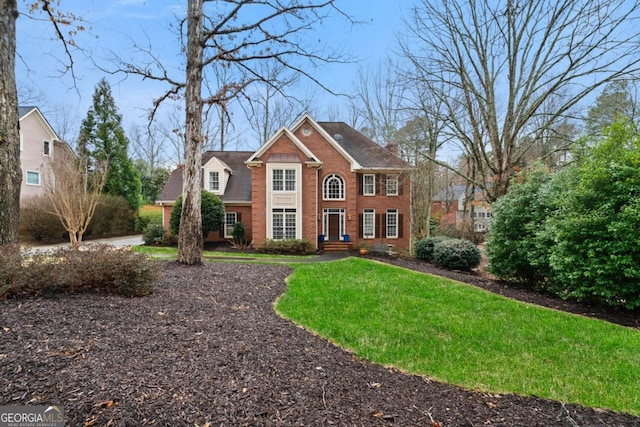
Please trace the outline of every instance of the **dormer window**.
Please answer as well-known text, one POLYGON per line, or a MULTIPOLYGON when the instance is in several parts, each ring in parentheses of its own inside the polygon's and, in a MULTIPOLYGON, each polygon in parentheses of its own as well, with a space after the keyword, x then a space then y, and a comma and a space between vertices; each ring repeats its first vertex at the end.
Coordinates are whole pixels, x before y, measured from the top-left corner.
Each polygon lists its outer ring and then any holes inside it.
POLYGON ((214 192, 218 192, 220 189, 220 179, 219 172, 215 171, 211 171, 210 173, 209 171, 209 191, 214 192))

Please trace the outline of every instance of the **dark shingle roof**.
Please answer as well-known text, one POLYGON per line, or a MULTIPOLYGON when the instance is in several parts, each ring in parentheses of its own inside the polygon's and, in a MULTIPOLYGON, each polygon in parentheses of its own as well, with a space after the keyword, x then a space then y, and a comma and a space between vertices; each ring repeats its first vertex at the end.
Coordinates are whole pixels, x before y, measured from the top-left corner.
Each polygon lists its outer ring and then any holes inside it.
POLYGON ((335 139, 337 143, 355 159, 363 168, 398 169, 407 169, 409 165, 391 152, 381 146, 343 122, 317 122, 321 127, 335 139))
POLYGON ((33 106, 20 106, 18 107, 19 113, 19 118, 21 118, 37 107, 33 106))
MULTIPOLYGON (((221 198, 223 202, 251 202, 251 171, 244 163, 254 152, 236 151, 209 151, 202 154, 202 164, 204 165, 213 157, 215 157, 224 163, 232 170, 232 174, 229 179, 224 194, 221 198)), ((180 166, 171 173, 167 182, 157 201, 171 202, 175 201, 182 193, 183 176, 182 178, 183 167, 180 166)))

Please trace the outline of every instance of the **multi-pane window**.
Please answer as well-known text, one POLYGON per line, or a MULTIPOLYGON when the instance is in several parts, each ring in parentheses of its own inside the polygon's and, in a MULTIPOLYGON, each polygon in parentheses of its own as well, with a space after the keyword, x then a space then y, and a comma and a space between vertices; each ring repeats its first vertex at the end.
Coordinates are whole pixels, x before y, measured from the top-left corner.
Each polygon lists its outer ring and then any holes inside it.
POLYGON ((296 174, 294 169, 274 169, 272 172, 272 183, 273 191, 295 191, 296 187, 295 183, 296 179, 296 174))
POLYGON ((363 194, 366 195, 375 195, 375 175, 373 174, 366 174, 364 175, 363 176, 363 194))
POLYGON ((389 195, 398 195, 398 175, 387 175, 386 178, 386 194, 389 195))
POLYGON ((398 211, 395 209, 388 209, 386 213, 386 238, 398 238, 398 211))
POLYGON ((237 213, 235 212, 227 212, 225 215, 225 228, 224 235, 225 233, 225 238, 231 238, 233 237, 233 233, 234 225, 238 222, 237 219, 237 213))
POLYGON ((27 171, 26 174, 26 183, 29 185, 40 185, 40 173, 36 171, 27 171))
POLYGON ((296 209, 272 209, 272 238, 275 240, 292 239, 296 239, 296 209))
POLYGON ((43 143, 43 153, 45 156, 49 156, 50 154, 50 141, 44 140, 43 143))
POLYGON ((324 199, 344 200, 345 197, 344 192, 344 182, 342 178, 337 175, 333 174, 326 177, 324 183, 324 199))
POLYGON ((375 238, 375 209, 364 209, 363 214, 363 238, 375 238))
POLYGON ((219 172, 209 172, 209 191, 219 191, 220 187, 219 172))

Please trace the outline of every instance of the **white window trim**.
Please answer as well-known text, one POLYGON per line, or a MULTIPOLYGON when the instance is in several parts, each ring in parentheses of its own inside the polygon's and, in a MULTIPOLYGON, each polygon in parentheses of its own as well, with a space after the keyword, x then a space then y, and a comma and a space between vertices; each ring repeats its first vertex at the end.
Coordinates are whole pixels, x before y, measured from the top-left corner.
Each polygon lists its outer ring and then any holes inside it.
POLYGON ((344 180, 341 175, 335 174, 330 174, 325 177, 323 183, 323 200, 327 200, 344 201, 345 199, 345 184, 344 180), (340 197, 332 198, 334 197, 327 197, 330 195, 327 186, 329 181, 335 179, 340 181, 341 188, 340 189, 340 197))
POLYGON ((220 192, 220 173, 217 171, 209 171, 208 183, 209 191, 217 193, 220 192), (212 178, 215 175, 213 174, 217 174, 217 180, 214 181, 212 178), (213 188, 213 183, 217 183, 217 188, 213 188))
POLYGON ((398 175, 387 175, 386 178, 386 195, 391 196, 397 196, 399 193, 399 179, 398 175), (390 182, 394 182, 395 180, 395 189, 394 193, 389 191, 389 186, 390 182))
POLYGON ((42 185, 41 180, 41 176, 39 171, 29 170, 27 170, 25 176, 25 181, 26 185, 35 186, 40 186, 42 185), (36 183, 30 183, 29 180, 29 174, 31 173, 36 174, 36 175, 38 178, 38 182, 36 183))
POLYGON ((397 209, 387 209, 386 214, 385 223, 386 221, 386 237, 389 238, 393 238, 397 239, 398 238, 399 230, 399 214, 397 209), (389 231, 390 227, 389 226, 389 220, 391 216, 395 217, 395 234, 390 234, 389 231))
POLYGON ((238 217, 237 212, 225 212, 225 216, 224 237, 227 238, 233 238, 233 234, 232 236, 234 226, 238 221, 238 217), (228 215, 233 215, 234 219, 233 223, 232 224, 228 223, 227 218, 228 215))
POLYGON ((362 225, 363 239, 374 239, 376 234, 375 229, 376 224, 375 223, 375 209, 364 209, 363 212, 363 223, 362 225), (367 234, 367 230, 365 226, 366 224, 366 220, 367 216, 371 216, 371 221, 372 225, 371 232, 370 234, 367 234))
POLYGON ((269 232, 270 235, 273 240, 284 240, 299 239, 300 230, 299 229, 299 211, 294 208, 273 208, 271 211, 271 215, 272 219, 269 232), (276 214, 281 215, 282 223, 282 238, 276 238, 274 231, 274 223, 273 218, 276 214), (287 215, 294 215, 294 237, 287 236, 287 229, 291 227, 287 227, 287 215))
POLYGON ((364 196, 375 196, 376 191, 374 190, 376 189, 375 174, 364 174, 362 180, 363 178, 362 187, 362 191, 364 196), (371 176, 372 182, 372 192, 367 192, 366 178, 371 176))

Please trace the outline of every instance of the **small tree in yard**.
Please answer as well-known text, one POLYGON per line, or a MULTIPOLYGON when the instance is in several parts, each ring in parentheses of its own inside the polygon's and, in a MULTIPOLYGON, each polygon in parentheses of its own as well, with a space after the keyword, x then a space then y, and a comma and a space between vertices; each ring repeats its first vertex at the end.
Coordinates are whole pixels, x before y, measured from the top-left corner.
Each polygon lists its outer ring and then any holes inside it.
MULTIPOLYGON (((224 205, 218 196, 205 190, 201 190, 201 206, 202 228, 202 234, 205 239, 209 232, 220 229, 224 224, 225 216, 224 205)), ((182 196, 179 196, 171 212, 170 219, 170 229, 174 234, 179 235, 181 219, 181 214, 183 201, 182 196)))
POLYGON ((86 167, 86 158, 79 159, 70 155, 51 164, 46 172, 51 175, 50 179, 45 180, 45 194, 52 206, 52 213, 58 217, 69 235, 71 247, 76 250, 80 247, 83 236, 89 225, 100 199, 100 194, 106 182, 107 166, 101 166, 91 173, 86 167))

